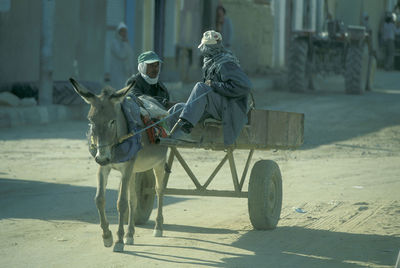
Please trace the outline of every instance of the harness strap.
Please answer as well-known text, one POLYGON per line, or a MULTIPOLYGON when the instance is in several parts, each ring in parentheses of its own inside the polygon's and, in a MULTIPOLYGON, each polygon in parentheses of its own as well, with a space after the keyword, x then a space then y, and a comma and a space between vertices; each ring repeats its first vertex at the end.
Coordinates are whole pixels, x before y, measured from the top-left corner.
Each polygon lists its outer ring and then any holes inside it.
MULTIPOLYGON (((126 140, 135 135, 136 134, 133 132, 131 132, 127 134, 122 136, 122 137, 119 138, 118 143, 121 143, 126 140)), ((137 134, 139 134, 139 132, 135 133, 137 134)))

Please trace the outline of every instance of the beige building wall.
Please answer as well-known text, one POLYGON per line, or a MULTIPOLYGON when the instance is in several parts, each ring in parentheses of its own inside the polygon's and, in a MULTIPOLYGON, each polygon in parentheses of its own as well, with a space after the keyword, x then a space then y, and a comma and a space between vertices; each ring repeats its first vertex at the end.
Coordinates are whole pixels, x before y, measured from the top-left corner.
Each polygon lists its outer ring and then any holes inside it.
POLYGON ((142 50, 144 51, 153 50, 154 48, 154 11, 155 7, 154 4, 154 0, 146 0, 148 1, 144 1, 144 5, 143 28, 143 43, 142 50))
POLYGON ((378 35, 381 25, 382 21, 387 5, 387 0, 354 0, 350 1, 346 0, 328 0, 330 6, 335 12, 333 13, 337 19, 342 19, 346 25, 361 25, 362 21, 363 12, 365 11, 369 16, 369 25, 372 30, 372 41, 374 49, 379 49, 378 39, 378 35))
POLYGON ((271 6, 267 4, 260 4, 250 0, 225 0, 221 1, 227 12, 227 16, 231 19, 233 26, 233 40, 232 49, 233 51, 239 59, 243 68, 247 73, 252 74, 264 70, 272 66, 273 33, 274 26, 273 17, 271 13, 271 6))
MULTIPOLYGON (((95 81, 101 81, 103 76, 104 59, 105 17, 105 0, 72 0, 66 1, 56 0, 55 4, 54 25, 53 63, 54 67, 53 80, 65 80, 79 73, 79 79, 95 81), (73 66, 76 59, 77 65, 73 66)), ((41 5, 42 0, 19 0, 11 2, 11 7, 9 11, 0 13, 0 83, 39 81, 40 59, 41 5)))
POLYGON ((101 82, 103 79, 106 24, 106 0, 74 0, 64 1, 56 0, 54 46, 53 52, 55 69, 53 80, 65 80, 78 72, 78 79, 101 82), (76 60, 77 66, 73 65, 76 60))
POLYGON ((0 13, 0 83, 5 83, 15 81, 31 81, 38 80, 39 76, 40 30, 41 9, 40 0, 22 0, 18 1, 11 1, 11 7, 9 11, 0 13))
POLYGON ((360 14, 362 7, 362 1, 364 0, 354 0, 350 1, 346 0, 336 0, 335 14, 337 19, 343 20, 346 26, 349 25, 360 25, 360 14))
MULTIPOLYGON (((79 0, 71 0, 67 3, 62 1, 55 1, 55 8, 53 42, 53 61, 54 67, 53 80, 65 80, 70 76, 78 77, 80 74, 84 74, 82 67, 84 67, 84 61, 79 58, 80 42, 79 38, 80 28, 80 22, 78 16, 80 12, 80 5, 79 0), (76 59, 77 66, 74 67, 74 62, 76 59)), ((39 34, 40 32, 40 24, 39 27, 39 34)), ((39 53, 38 57, 40 57, 39 53)))

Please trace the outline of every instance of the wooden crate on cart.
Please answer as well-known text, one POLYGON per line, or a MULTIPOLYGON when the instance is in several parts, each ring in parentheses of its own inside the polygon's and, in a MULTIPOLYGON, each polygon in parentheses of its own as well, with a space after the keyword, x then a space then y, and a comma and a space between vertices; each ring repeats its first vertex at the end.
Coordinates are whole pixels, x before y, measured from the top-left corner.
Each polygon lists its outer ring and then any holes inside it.
MULTIPOLYGON (((233 146, 236 149, 255 149, 259 150, 282 149, 295 149, 303 144, 304 122, 304 114, 289 112, 266 110, 259 110, 255 109, 250 111, 248 123, 242 130, 240 135, 233 146)), ((193 144, 180 144, 180 147, 195 147, 208 148, 216 150, 222 150, 227 149, 223 142, 223 135, 222 122, 211 119, 206 119, 203 123, 199 123, 193 130, 191 136, 199 143, 193 144)))

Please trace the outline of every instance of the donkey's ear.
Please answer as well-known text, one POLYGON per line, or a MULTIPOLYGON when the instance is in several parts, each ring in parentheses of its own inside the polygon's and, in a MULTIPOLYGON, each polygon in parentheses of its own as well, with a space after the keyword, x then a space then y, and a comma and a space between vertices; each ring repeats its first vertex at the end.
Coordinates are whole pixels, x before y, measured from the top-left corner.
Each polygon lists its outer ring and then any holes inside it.
POLYGON ((75 79, 71 78, 69 80, 73 87, 76 92, 81 96, 83 100, 89 104, 91 104, 91 103, 95 97, 95 95, 87 90, 84 86, 78 83, 75 79))
POLYGON ((128 95, 132 87, 133 88, 135 84, 135 82, 134 82, 129 85, 119 90, 111 95, 110 98, 112 101, 121 102, 123 101, 126 96, 127 95, 128 95))

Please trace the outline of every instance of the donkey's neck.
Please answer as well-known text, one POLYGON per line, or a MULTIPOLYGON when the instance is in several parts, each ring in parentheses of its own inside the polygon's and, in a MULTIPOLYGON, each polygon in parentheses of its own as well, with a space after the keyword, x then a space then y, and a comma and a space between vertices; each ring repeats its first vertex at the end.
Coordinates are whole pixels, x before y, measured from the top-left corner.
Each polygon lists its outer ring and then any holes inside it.
POLYGON ((122 108, 120 103, 119 103, 115 105, 115 107, 117 116, 116 121, 117 119, 117 137, 120 138, 125 135, 128 134, 128 131, 126 119, 123 113, 122 108))

